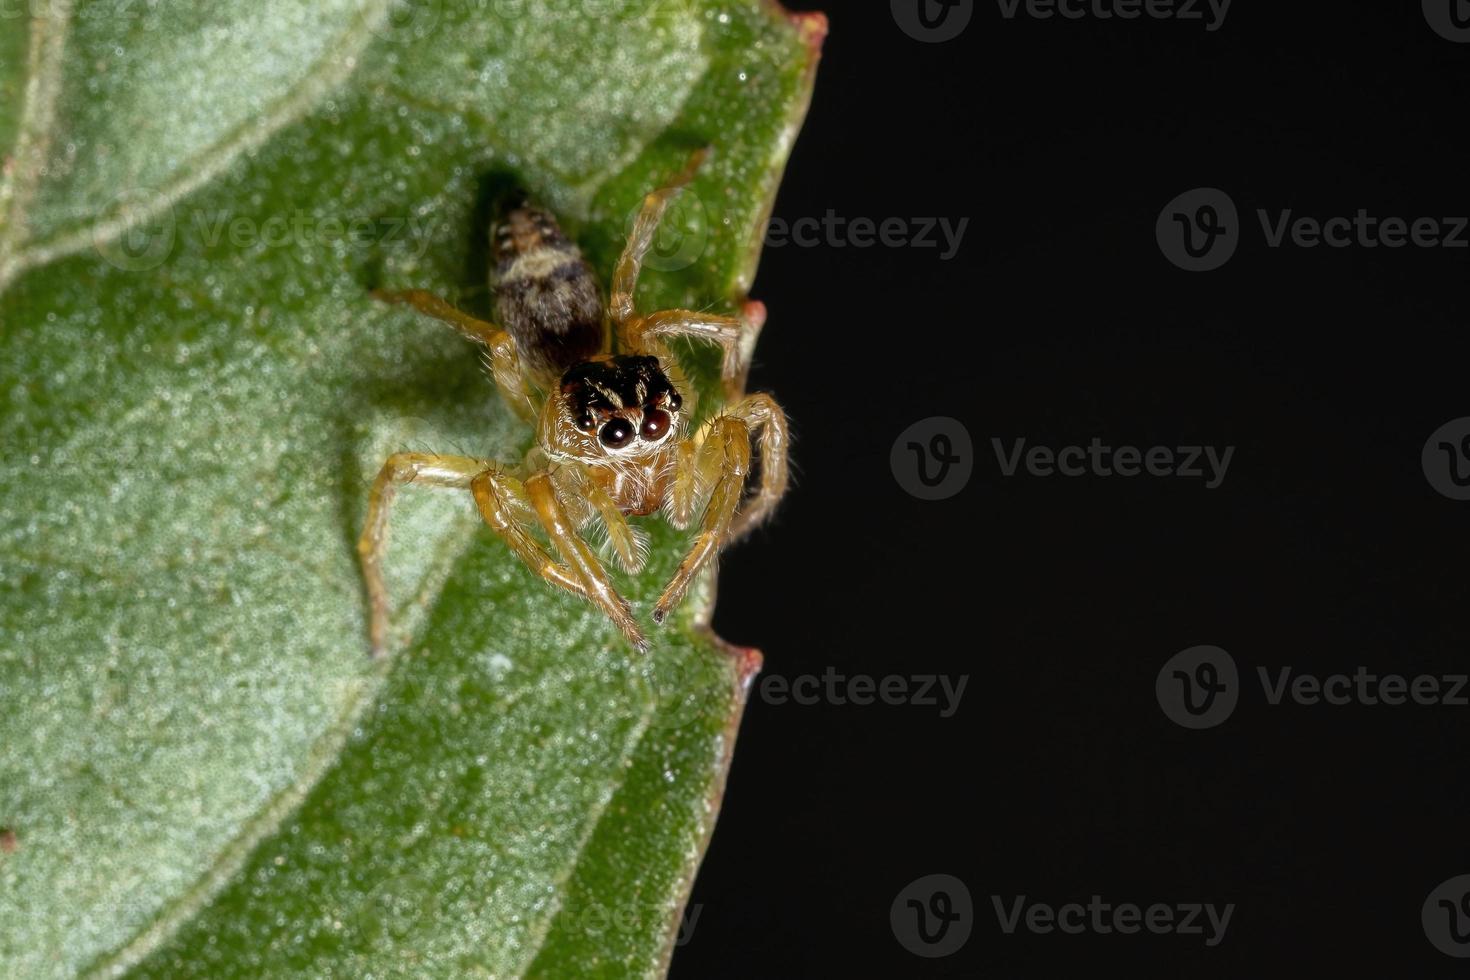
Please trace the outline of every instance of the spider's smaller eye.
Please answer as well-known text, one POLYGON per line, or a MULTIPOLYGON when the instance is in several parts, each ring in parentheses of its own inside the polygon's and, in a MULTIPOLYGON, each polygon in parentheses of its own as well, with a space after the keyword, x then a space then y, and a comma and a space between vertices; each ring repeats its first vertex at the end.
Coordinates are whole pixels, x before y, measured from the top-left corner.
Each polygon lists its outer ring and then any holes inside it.
POLYGON ((632 439, 634 432, 632 424, 628 420, 621 418, 614 418, 603 426, 599 434, 599 438, 602 444, 610 448, 620 448, 628 443, 632 439))
POLYGON ((595 419, 590 415, 584 415, 577 420, 576 424, 578 428, 584 431, 591 431, 595 426, 595 419))
POLYGON ((667 399, 668 408, 672 411, 678 411, 682 407, 683 401, 681 395, 676 391, 670 393, 667 399))
POLYGON ((640 428, 640 436, 646 441, 655 441, 663 437, 669 430, 671 419, 668 413, 660 409, 650 408, 645 411, 642 424, 640 428))

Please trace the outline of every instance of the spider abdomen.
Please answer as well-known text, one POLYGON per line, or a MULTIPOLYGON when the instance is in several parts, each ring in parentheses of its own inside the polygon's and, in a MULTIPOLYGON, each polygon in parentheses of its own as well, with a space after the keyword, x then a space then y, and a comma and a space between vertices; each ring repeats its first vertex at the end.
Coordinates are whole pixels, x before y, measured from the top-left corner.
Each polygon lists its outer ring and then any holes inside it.
POLYGON ((561 230, 553 217, 543 209, 527 206, 511 210, 492 232, 491 243, 497 320, 511 335, 527 369, 543 379, 559 377, 567 368, 605 350, 605 331, 601 293, 596 277, 579 250, 561 230))

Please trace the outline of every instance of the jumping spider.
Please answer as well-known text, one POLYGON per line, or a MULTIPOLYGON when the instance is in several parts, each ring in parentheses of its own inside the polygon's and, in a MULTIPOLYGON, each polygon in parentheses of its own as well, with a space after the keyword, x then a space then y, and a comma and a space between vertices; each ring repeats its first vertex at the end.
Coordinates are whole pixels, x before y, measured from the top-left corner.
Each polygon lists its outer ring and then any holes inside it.
POLYGON ((401 452, 388 457, 372 487, 366 524, 358 544, 371 607, 370 636, 374 655, 384 654, 388 633, 388 598, 381 571, 390 505, 398 487, 409 484, 470 491, 484 520, 522 561, 546 581, 594 602, 638 650, 646 649, 648 640, 582 532, 600 524, 620 565, 633 574, 644 562, 644 542, 626 519, 662 511, 667 522, 682 530, 701 514, 698 535, 652 611, 660 624, 719 551, 768 516, 787 487, 787 422, 778 404, 765 393, 741 398, 686 437, 694 394, 666 340, 681 337, 711 341, 723 349, 722 374, 727 395, 739 393, 749 337, 760 324, 682 309, 639 314, 633 304, 640 266, 671 199, 689 182, 706 154, 701 149, 668 185, 646 195, 615 271, 605 309, 594 272, 547 211, 527 205, 510 211, 491 233, 496 312, 505 328, 474 318, 426 291, 375 292, 381 300, 405 304, 445 322, 486 349, 489 369, 504 400, 517 415, 536 426, 536 443, 518 467, 467 457, 401 452), (757 438, 760 477, 747 502, 745 487, 757 438), (558 562, 528 531, 539 523, 559 556, 558 562))

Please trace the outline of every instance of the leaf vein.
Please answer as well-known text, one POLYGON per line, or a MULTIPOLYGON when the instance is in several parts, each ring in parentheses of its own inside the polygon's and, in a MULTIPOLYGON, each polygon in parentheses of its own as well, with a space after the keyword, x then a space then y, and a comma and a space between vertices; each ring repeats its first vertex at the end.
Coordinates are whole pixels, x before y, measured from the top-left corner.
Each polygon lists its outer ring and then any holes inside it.
POLYGON ((26 209, 38 186, 42 167, 48 150, 61 78, 61 65, 72 14, 71 0, 54 0, 33 9, 27 58, 27 76, 14 155, 0 179, 0 291, 19 269, 17 253, 26 236, 26 209))
POLYGON ((261 116, 237 126, 228 137, 210 147, 176 170, 176 175, 143 201, 133 202, 91 222, 57 232, 47 239, 28 242, 6 262, 0 246, 0 291, 21 271, 51 262, 89 247, 106 245, 139 224, 145 223, 218 175, 239 156, 262 145, 279 130, 306 114, 318 101, 352 74, 378 23, 384 19, 392 0, 369 0, 366 9, 326 50, 319 60, 261 116))

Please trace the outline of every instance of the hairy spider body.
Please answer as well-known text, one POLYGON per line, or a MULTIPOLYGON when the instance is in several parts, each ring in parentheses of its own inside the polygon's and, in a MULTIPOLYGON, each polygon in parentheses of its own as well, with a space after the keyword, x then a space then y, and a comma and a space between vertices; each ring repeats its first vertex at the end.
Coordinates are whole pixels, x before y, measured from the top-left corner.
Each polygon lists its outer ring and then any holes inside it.
POLYGON ((525 369, 543 384, 573 365, 604 351, 607 337, 602 299, 596 276, 575 245, 567 239, 552 216, 542 209, 527 206, 512 210, 492 232, 491 241, 496 317, 515 341, 525 369))
POLYGON ((412 484, 471 492, 482 518, 523 562, 547 582, 593 602, 637 649, 647 648, 646 636, 583 533, 599 532, 619 564, 630 573, 641 569, 646 549, 644 536, 627 518, 660 514, 676 528, 699 527, 689 549, 653 609, 653 620, 662 622, 720 550, 768 516, 786 489, 788 432, 784 413, 767 394, 736 397, 743 383, 744 358, 763 319, 763 307, 747 320, 678 309, 639 315, 633 300, 639 269, 669 201, 692 178, 705 155, 701 150, 669 185, 646 195, 612 279, 606 307, 594 272, 548 212, 528 205, 514 209, 491 233, 496 325, 474 318, 426 291, 375 293, 382 300, 409 305, 454 327, 486 349, 488 368, 510 409, 535 426, 537 444, 517 466, 464 456, 401 452, 388 457, 372 487, 366 524, 358 545, 370 602, 370 638, 375 656, 386 652, 389 608, 382 572, 391 502, 399 487, 412 484), (667 340, 678 337, 706 340, 722 347, 724 391, 733 403, 689 433, 694 400, 667 340), (745 493, 754 449, 759 448, 759 483, 748 499, 745 493), (538 527, 553 547, 549 552, 533 533, 538 527))

